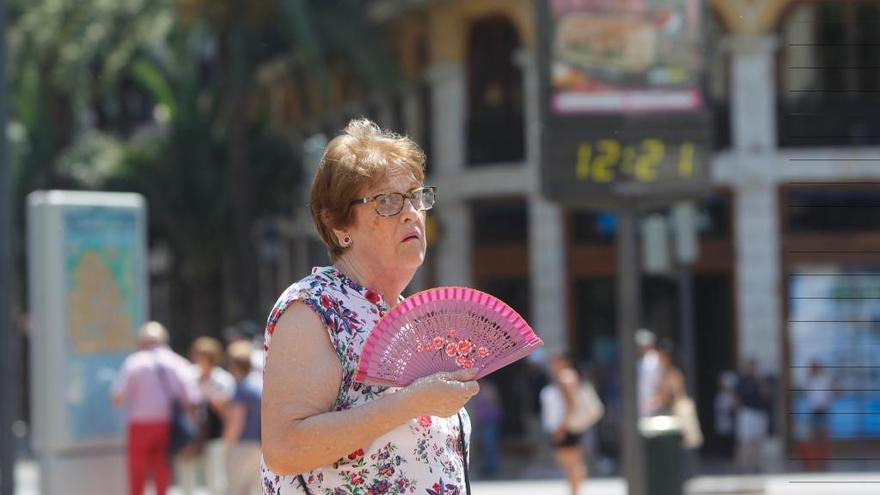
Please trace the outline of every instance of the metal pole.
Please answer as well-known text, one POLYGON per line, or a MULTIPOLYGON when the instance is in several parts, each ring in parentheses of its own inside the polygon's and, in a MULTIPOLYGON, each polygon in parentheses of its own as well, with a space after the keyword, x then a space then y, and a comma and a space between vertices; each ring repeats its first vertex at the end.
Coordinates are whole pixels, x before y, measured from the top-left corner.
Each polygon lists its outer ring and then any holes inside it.
POLYGON ((695 349, 694 303, 693 284, 693 275, 690 266, 681 263, 678 270, 679 307, 681 322, 681 355, 687 390, 690 396, 696 398, 697 392, 695 349))
POLYGON ((12 434, 12 425, 17 412, 18 375, 16 350, 18 337, 12 316, 14 278, 12 258, 13 243, 12 214, 13 207, 11 179, 6 135, 8 98, 6 79, 6 0, 0 0, 0 380, 2 384, 0 388, 0 495, 12 495, 14 490, 14 450, 12 434))
POLYGON ((640 283, 641 267, 637 251, 637 210, 635 204, 624 204, 617 211, 618 222, 617 243, 617 303, 618 337, 622 384, 623 412, 623 422, 622 438, 624 471, 628 486, 628 495, 645 495, 645 462, 643 442, 638 429, 639 414, 637 400, 637 363, 634 333, 640 325, 641 315, 641 304, 640 283))

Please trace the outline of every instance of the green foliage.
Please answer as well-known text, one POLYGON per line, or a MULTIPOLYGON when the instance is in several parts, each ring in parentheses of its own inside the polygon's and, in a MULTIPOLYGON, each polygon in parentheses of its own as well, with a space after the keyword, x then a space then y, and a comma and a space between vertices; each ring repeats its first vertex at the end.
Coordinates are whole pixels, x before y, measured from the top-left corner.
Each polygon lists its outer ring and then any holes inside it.
MULTIPOLYGON (((240 251, 252 222, 266 215, 285 215, 303 199, 289 197, 300 179, 298 143, 273 132, 258 105, 260 87, 254 78, 263 65, 283 61, 292 78, 316 77, 326 89, 331 63, 346 61, 359 84, 368 90, 392 84, 396 68, 386 53, 382 32, 368 20, 362 3, 352 0, 207 0, 186 2, 201 5, 204 11, 181 22, 178 9, 182 0, 10 0, 9 61, 13 169, 18 205, 31 190, 57 187, 136 191, 148 198, 151 239, 165 242, 172 248, 179 294, 210 288, 220 294, 222 287, 216 287, 228 263, 248 263, 240 251), (130 116, 126 103, 133 93, 146 104, 146 115, 130 116)), ((259 315, 265 308, 245 308, 259 315)))

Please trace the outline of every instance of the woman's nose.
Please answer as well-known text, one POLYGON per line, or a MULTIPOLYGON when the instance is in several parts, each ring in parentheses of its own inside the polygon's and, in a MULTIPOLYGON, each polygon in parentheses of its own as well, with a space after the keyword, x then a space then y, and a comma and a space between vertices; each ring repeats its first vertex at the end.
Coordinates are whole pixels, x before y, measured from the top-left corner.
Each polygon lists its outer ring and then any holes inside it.
POLYGON ((404 222, 411 221, 415 221, 418 215, 419 211, 415 206, 412 198, 407 198, 404 203, 403 209, 401 213, 401 220, 404 222))

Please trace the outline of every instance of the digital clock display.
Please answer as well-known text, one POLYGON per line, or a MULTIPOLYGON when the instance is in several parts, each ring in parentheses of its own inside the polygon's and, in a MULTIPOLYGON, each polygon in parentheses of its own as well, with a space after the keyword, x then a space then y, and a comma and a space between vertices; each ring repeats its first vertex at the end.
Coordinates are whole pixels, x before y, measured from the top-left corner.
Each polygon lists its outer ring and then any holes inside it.
POLYGON ((578 181, 597 184, 608 184, 624 180, 647 184, 671 180, 688 180, 695 176, 697 145, 691 141, 669 143, 657 138, 646 138, 634 143, 626 143, 613 139, 603 139, 592 142, 588 141, 578 144, 572 166, 573 178, 578 181))
POLYGON ((542 166, 542 180, 543 190, 547 196, 568 202, 594 201, 599 199, 634 195, 653 196, 684 195, 705 190, 709 180, 709 155, 707 141, 702 132, 684 129, 675 129, 664 132, 641 132, 638 128, 609 138, 607 130, 592 129, 551 128, 547 130, 553 134, 545 137, 544 160, 542 166))

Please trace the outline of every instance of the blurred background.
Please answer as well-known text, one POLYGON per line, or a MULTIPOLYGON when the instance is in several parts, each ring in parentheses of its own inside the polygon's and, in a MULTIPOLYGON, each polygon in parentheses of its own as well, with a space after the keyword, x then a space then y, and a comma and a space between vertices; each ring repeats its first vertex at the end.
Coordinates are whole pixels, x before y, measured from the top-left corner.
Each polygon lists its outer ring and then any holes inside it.
MULTIPOLYGON (((143 315, 169 327, 172 347, 185 355, 195 338, 245 335, 258 343, 269 309, 284 288, 328 260, 306 208, 308 187, 324 145, 349 119, 363 116, 417 141, 428 153, 426 183, 438 186, 438 204, 429 216, 429 252, 410 291, 440 285, 468 285, 498 296, 519 311, 547 341, 568 350, 609 411, 584 441, 593 476, 620 476, 621 384, 616 282, 618 221, 612 202, 587 208, 545 196, 547 160, 541 145, 547 107, 544 69, 559 77, 560 65, 544 66, 542 29, 532 0, 7 0, 5 37, 8 98, 7 138, 12 215, 10 298, 13 326, 6 347, 20 350, 13 372, 18 386, 14 415, 15 459, 35 459, 30 440, 33 397, 31 348, 40 301, 28 300, 26 197, 35 190, 138 192, 147 202, 145 273, 149 299, 143 315)), ((697 91, 703 190, 692 200, 695 247, 691 259, 675 259, 642 224, 637 265, 642 269, 639 325, 680 344, 688 342, 683 362, 706 442, 697 451, 699 475, 741 474, 729 446, 737 440, 725 418, 725 395, 751 362, 767 396, 761 405, 770 422, 761 441, 759 471, 776 473, 806 470, 875 471, 880 443, 880 199, 880 2, 872 0, 789 0, 641 1, 557 0, 552 7, 642 12, 645 25, 613 27, 578 41, 638 64, 639 48, 616 47, 618 31, 651 28, 661 35, 690 25, 688 77, 674 81, 697 91), (829 420, 830 452, 820 466, 804 464, 800 447, 808 428, 810 368, 816 365, 833 378, 836 390, 829 420), (668 11, 680 17, 650 16, 668 11)), ((540 355, 491 375, 501 404, 499 468, 475 477, 515 479, 559 476, 539 424, 543 363, 540 355)), ((575 81, 568 87, 586 94, 633 82, 618 76, 575 81)), ((643 209, 640 222, 652 218, 668 231, 673 221, 667 204, 643 209)), ((636 83, 665 88, 662 77, 636 83)), ((649 109, 625 110, 635 120, 649 109)))

